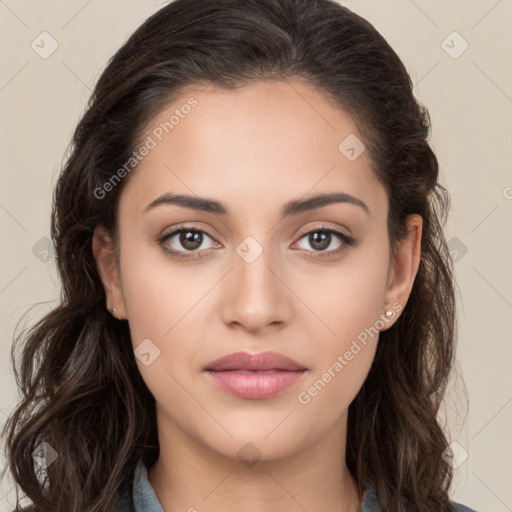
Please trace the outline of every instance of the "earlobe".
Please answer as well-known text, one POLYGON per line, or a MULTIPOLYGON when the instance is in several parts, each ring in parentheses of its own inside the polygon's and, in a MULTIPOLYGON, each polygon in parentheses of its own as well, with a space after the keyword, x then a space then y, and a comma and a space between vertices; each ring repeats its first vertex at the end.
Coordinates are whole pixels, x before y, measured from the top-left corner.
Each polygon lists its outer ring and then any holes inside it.
POLYGON ((417 214, 412 214, 407 219, 407 235, 406 239, 396 244, 394 253, 390 264, 388 284, 385 300, 385 305, 398 303, 404 308, 409 297, 417 274, 421 257, 421 243, 423 220, 421 216, 417 214))
POLYGON ((118 266, 116 260, 114 242, 109 232, 103 226, 99 225, 95 227, 92 239, 92 249, 96 264, 105 292, 107 302, 106 306, 109 311, 115 318, 122 319, 126 318, 125 308, 124 303, 121 286, 118 266))

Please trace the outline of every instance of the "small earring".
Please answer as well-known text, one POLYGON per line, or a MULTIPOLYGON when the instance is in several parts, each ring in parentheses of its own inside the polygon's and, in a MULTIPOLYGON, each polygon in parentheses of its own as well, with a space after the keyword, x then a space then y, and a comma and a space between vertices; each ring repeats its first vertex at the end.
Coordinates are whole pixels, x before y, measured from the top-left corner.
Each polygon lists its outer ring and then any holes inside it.
POLYGON ((112 306, 112 308, 110 310, 112 314, 116 312, 117 311, 115 307, 116 306, 112 306))
POLYGON ((392 317, 394 315, 394 311, 390 309, 388 309, 385 314, 388 318, 392 317))

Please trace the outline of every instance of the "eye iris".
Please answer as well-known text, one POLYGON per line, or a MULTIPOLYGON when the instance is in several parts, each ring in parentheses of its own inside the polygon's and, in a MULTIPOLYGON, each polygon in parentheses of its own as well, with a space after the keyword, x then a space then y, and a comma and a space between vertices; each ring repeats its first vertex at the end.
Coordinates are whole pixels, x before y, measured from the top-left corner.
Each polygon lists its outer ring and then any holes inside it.
POLYGON ((317 249, 322 250, 326 249, 329 245, 331 240, 331 233, 324 231, 322 232, 314 232, 309 235, 309 241, 312 247, 317 249))
POLYGON ((201 246, 202 240, 202 233, 196 231, 192 231, 182 231, 180 234, 180 242, 184 248, 192 250, 197 248, 201 246))

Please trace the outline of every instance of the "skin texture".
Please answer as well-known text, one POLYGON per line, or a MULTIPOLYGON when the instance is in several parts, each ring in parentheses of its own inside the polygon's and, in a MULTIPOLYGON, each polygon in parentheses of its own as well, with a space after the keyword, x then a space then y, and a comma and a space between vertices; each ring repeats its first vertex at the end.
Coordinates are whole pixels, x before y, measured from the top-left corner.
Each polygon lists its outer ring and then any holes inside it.
POLYGON ((198 105, 143 159, 122 192, 119 207, 120 265, 115 263, 112 239, 98 225, 92 244, 109 305, 116 305, 115 318, 128 321, 134 348, 148 338, 161 352, 148 367, 136 359, 142 376, 156 400, 160 448, 160 458, 147 474, 165 510, 227 511, 316 510, 357 512, 361 499, 344 461, 348 407, 367 377, 376 349, 379 335, 371 336, 353 357, 306 405, 298 400, 299 393, 308 390, 349 348, 360 332, 375 325, 388 308, 398 311, 380 330, 390 328, 409 296, 419 264, 422 218, 416 215, 409 217, 409 238, 390 255, 386 221, 389 203, 384 188, 372 174, 367 150, 352 162, 337 148, 349 134, 358 134, 354 121, 313 88, 299 81, 257 82, 232 92, 211 87, 191 90, 156 117, 148 131, 168 119, 192 95, 198 105), (259 400, 241 399, 217 389, 207 378, 202 368, 214 359, 238 351, 258 353, 270 350, 286 355, 309 368, 300 381, 275 397, 259 400), (351 203, 336 203, 282 218, 281 209, 287 201, 333 192, 345 192, 367 203, 370 213, 351 203), (165 192, 203 197, 224 203, 231 215, 203 212, 171 204, 157 206, 144 214, 145 207, 165 192), (182 224, 208 231, 194 259, 176 259, 164 252, 163 246, 187 253, 178 236, 159 244, 156 239, 182 224), (312 244, 306 233, 321 231, 324 225, 352 236, 358 245, 345 247, 338 255, 326 256, 345 244, 334 234, 324 252, 312 244), (250 235, 264 251, 250 264, 237 253, 237 248, 250 235), (237 453, 245 446, 256 461, 246 464, 237 453))

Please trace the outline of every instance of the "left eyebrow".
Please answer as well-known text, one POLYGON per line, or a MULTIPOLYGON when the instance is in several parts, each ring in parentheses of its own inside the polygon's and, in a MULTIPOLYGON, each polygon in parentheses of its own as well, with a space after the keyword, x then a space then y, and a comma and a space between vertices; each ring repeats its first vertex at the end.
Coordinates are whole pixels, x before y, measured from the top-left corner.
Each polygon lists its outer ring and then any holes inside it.
POLYGON ((368 215, 370 213, 367 205, 361 200, 347 193, 337 192, 339 193, 333 193, 321 194, 304 199, 291 201, 285 204, 282 211, 282 217, 290 215, 295 215, 335 203, 346 203, 355 205, 362 208, 368 215))
MULTIPOLYGON (((367 205, 361 200, 347 193, 338 192, 334 193, 321 194, 304 199, 294 200, 287 202, 283 207, 281 213, 282 217, 298 214, 335 203, 346 203, 355 205, 363 209, 366 213, 370 213, 367 205)), ((160 205, 171 204, 206 212, 223 215, 230 215, 229 209, 223 204, 215 200, 194 196, 178 194, 165 193, 157 198, 145 207, 144 213, 160 205)))

